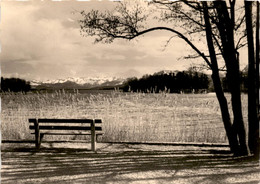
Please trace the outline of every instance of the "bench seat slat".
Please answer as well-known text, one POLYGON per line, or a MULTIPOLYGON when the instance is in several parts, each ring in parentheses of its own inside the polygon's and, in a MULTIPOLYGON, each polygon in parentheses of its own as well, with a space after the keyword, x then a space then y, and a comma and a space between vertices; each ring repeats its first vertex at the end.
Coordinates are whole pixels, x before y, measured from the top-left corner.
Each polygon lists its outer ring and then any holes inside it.
MULTIPOLYGON (((38 122, 41 123, 92 123, 93 121, 93 119, 38 119, 38 122)), ((95 123, 102 123, 102 120, 100 119, 95 119, 95 123)), ((35 119, 29 119, 30 124, 31 123, 33 123, 37 120, 35 119)))
MULTIPOLYGON (((91 135, 91 133, 70 133, 58 132, 54 133, 50 132, 43 132, 40 134, 51 135, 91 135)), ((97 132, 96 135, 102 135, 105 133, 101 132, 97 132)), ((34 134, 36 133, 32 133, 30 134, 34 134)))
MULTIPOLYGON (((39 128, 41 130, 45 130, 43 129, 48 130, 91 130, 91 127, 81 126, 46 126, 40 125, 39 128)), ((102 127, 95 127, 95 130, 100 131, 102 130, 102 127)), ((34 125, 30 125, 29 128, 31 129, 35 129, 35 126, 34 125)))

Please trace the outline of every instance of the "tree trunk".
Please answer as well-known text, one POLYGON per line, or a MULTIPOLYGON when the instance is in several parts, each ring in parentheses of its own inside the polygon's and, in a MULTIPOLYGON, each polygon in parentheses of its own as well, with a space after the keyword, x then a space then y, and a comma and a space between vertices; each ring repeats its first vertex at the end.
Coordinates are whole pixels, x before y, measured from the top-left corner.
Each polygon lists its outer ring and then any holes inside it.
POLYGON ((227 69, 227 79, 231 94, 232 108, 234 118, 233 122, 233 126, 232 128, 234 132, 238 135, 239 141, 240 151, 235 154, 242 155, 248 155, 248 150, 246 140, 246 134, 243 119, 242 110, 241 97, 240 82, 239 63, 239 59, 236 52, 234 44, 234 22, 230 19, 227 6, 225 1, 215 1, 214 4, 216 8, 218 17, 218 21, 217 26, 220 33, 222 43, 223 47, 223 57, 225 61, 227 69))
POLYGON ((206 36, 208 48, 210 55, 211 62, 212 76, 213 83, 217 98, 219 102, 220 107, 222 116, 222 119, 230 147, 231 152, 235 154, 239 153, 239 148, 238 141, 236 135, 232 129, 232 124, 230 118, 230 114, 229 114, 227 101, 222 88, 220 79, 219 74, 218 65, 216 55, 212 38, 212 30, 211 25, 209 19, 207 2, 203 2, 203 6, 204 18, 206 29, 206 36))
POLYGON ((229 84, 231 91, 231 97, 233 114, 234 118, 233 123, 233 131, 235 131, 239 137, 240 151, 240 152, 236 154, 241 155, 248 155, 248 149, 246 141, 246 133, 243 118, 242 111, 241 98, 240 85, 240 81, 237 79, 240 77, 239 72, 233 73, 232 72, 233 76, 231 75, 230 75, 230 79, 228 79, 229 84))
MULTIPOLYGON (((259 69, 259 59, 260 61, 259 54, 259 21, 259 13, 260 4, 258 0, 257 3, 257 8, 256 13, 257 11, 256 24, 256 96, 257 112, 257 116, 258 122, 260 121, 259 106, 260 108, 259 99, 259 74, 260 76, 259 69)), ((257 143, 255 151, 254 149, 254 154, 257 160, 258 159, 259 161, 260 152, 259 148, 260 146, 259 129, 259 122, 257 125, 256 137, 257 135, 257 143)))
POLYGON ((224 124, 224 126, 228 140, 231 152, 235 154, 235 155, 239 154, 240 151, 236 132, 233 130, 232 125, 230 118, 230 114, 229 114, 227 101, 225 96, 224 95, 221 84, 218 71, 215 71, 211 70, 213 71, 212 78, 216 95, 220 106, 222 116, 222 120, 224 124))
POLYGON ((255 59, 253 35, 252 14, 252 2, 250 1, 244 1, 245 5, 246 25, 247 34, 248 48, 248 99, 248 126, 249 130, 248 135, 248 143, 251 153, 256 153, 257 144, 259 129, 259 124, 257 116, 257 109, 258 103, 257 105, 256 88, 256 76, 255 59))
MULTIPOLYGON (((260 76, 259 69, 259 63, 260 65, 259 60, 260 60, 259 53, 259 45, 260 47, 259 38, 259 31, 260 33, 259 22, 260 21, 259 18, 260 18, 259 15, 260 11, 259 13, 260 4, 258 0, 257 3, 257 8, 256 13, 257 11, 256 24, 256 92, 257 96, 256 94, 256 99, 258 118, 260 117, 259 114, 259 106, 260 108, 259 99, 259 74, 260 76)), ((258 127, 258 132, 259 130, 259 125, 258 127)))

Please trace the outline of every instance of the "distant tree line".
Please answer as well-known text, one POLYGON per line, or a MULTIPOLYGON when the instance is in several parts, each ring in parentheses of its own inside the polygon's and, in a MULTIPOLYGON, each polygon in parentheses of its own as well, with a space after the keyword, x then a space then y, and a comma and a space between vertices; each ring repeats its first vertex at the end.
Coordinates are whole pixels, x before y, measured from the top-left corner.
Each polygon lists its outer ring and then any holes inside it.
POLYGON ((31 90, 31 87, 30 82, 28 82, 25 80, 17 78, 5 78, 1 77, 1 91, 8 92, 6 91, 15 92, 27 92, 31 90))
MULTIPOLYGON (((150 75, 145 75, 139 79, 135 77, 129 79, 124 83, 123 88, 124 92, 130 91, 135 92, 153 92, 157 93, 159 92, 166 91, 172 93, 177 93, 184 92, 189 93, 193 92, 197 93, 210 91, 213 92, 214 90, 212 86, 212 79, 207 76, 206 74, 198 72, 194 72, 188 71, 163 73, 163 71, 150 75)), ((246 66, 240 73, 241 91, 247 93, 248 91, 248 70, 246 66)), ((230 92, 227 81, 227 76, 225 75, 222 79, 222 85, 224 92, 230 92)))
POLYGON ((145 75, 141 78, 139 79, 135 78, 131 78, 127 80, 124 85, 123 90, 123 91, 142 92, 153 92, 157 93, 163 91, 173 93, 188 92, 192 92, 199 93, 197 92, 207 91, 209 86, 209 79, 207 75, 203 73, 186 71, 178 72, 173 72, 165 73, 162 71, 163 72, 159 72, 152 75, 145 75))

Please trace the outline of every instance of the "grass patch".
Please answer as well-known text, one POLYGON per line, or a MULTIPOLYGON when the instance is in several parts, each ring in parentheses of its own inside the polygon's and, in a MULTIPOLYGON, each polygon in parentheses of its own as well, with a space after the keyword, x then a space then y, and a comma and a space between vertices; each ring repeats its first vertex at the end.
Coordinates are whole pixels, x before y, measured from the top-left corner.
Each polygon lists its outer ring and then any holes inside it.
MULTIPOLYGON (((218 102, 214 94, 177 94, 161 93, 157 94, 151 93, 126 93, 114 91, 108 92, 97 92, 79 93, 76 91, 72 93, 67 93, 63 91, 58 91, 54 93, 35 94, 7 93, 1 95, 2 103, 1 123, 2 139, 14 139, 18 140, 27 139, 34 139, 33 135, 30 135, 28 118, 101 118, 103 122, 104 135, 99 138, 100 141, 123 142, 194 142, 225 143, 227 142, 218 102)), ((65 139, 73 140, 78 139, 89 140, 90 136, 45 136, 49 140, 58 140, 65 139)), ((247 102, 246 95, 242 95, 242 101, 245 118, 247 115, 246 108, 247 102)), ((230 95, 227 95, 228 99, 230 106, 230 95)))

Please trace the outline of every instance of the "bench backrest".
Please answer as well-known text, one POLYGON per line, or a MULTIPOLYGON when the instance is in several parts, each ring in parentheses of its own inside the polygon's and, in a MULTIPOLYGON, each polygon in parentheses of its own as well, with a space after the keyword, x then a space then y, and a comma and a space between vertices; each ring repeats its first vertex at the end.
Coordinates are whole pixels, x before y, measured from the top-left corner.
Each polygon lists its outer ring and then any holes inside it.
POLYGON ((41 133, 47 133, 60 131, 59 132, 67 133, 69 132, 73 134, 76 133, 81 134, 81 132, 91 131, 94 126, 94 128, 95 131, 102 131, 102 125, 101 127, 102 121, 101 119, 29 119, 29 129, 37 131, 35 130, 39 129, 41 133))

